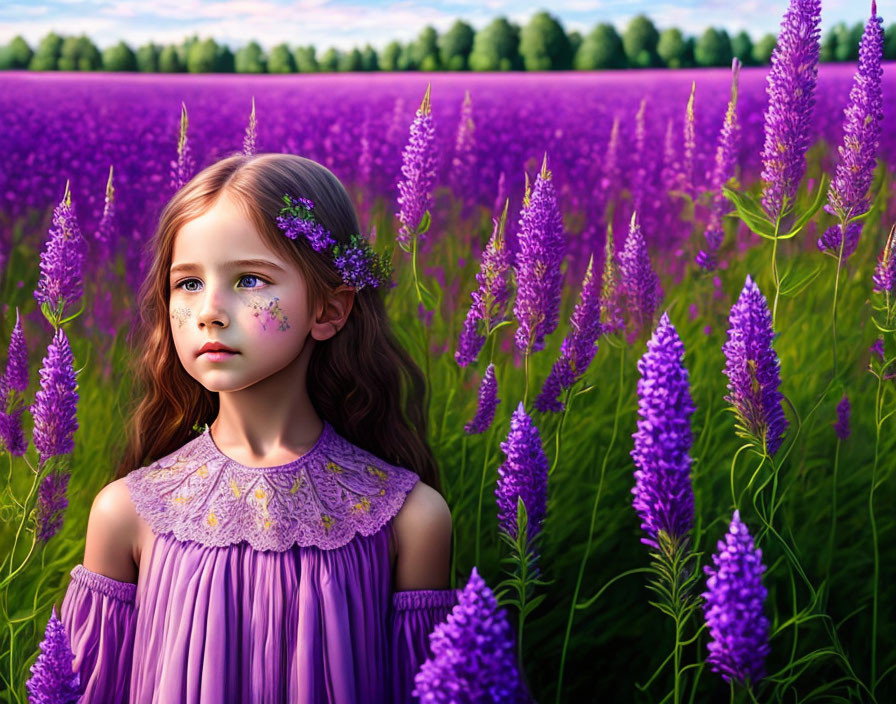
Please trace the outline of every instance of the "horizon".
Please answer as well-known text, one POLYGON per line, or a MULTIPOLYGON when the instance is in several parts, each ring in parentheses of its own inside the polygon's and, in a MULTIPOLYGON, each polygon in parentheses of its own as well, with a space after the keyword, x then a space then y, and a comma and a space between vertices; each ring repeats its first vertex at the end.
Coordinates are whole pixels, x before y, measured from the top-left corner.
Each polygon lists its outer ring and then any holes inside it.
MULTIPOLYGON (((523 27, 538 11, 547 11, 561 23, 566 33, 576 30, 584 36, 600 22, 612 23, 620 34, 635 15, 646 14, 660 31, 677 26, 685 35, 698 36, 707 28, 725 29, 731 36, 745 29, 754 40, 768 33, 776 34, 789 3, 785 0, 744 0, 733 14, 729 3, 718 0, 689 0, 677 3, 662 3, 574 0, 557 0, 550 9, 530 0, 453 0, 437 3, 408 0, 220 0, 208 3, 197 0, 159 0, 148 7, 142 3, 102 0, 56 0, 37 2, 16 2, 0 5, 0 43, 6 44, 19 34, 34 48, 51 30, 62 36, 87 35, 101 51, 123 40, 134 49, 149 42, 180 45, 187 37, 211 38, 235 51, 254 40, 266 51, 283 42, 292 47, 312 44, 320 53, 331 47, 344 51, 370 44, 379 52, 393 39, 404 43, 415 40, 424 26, 433 26, 441 36, 458 20, 465 21, 478 31, 500 16, 523 27), (299 36, 284 18, 294 14, 305 32, 299 36), (747 17, 763 20, 748 22, 747 17)), ((851 25, 868 20, 871 2, 863 12, 861 3, 831 0, 822 4, 822 33, 841 21, 851 25)), ((885 27, 893 20, 883 17, 885 27)))

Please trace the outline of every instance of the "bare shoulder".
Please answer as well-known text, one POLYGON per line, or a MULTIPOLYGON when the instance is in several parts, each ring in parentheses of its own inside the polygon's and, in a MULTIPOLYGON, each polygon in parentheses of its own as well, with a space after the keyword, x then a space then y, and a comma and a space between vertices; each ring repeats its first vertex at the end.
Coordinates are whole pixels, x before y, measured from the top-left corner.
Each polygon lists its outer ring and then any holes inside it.
POLYGON ((450 508, 444 498, 434 489, 419 480, 407 496, 393 523, 396 537, 398 557, 395 573, 395 590, 432 589, 448 589, 450 580, 450 558, 452 531, 452 520, 450 508))
POLYGON ((129 490, 123 478, 110 482, 98 492, 93 502, 89 515, 83 564, 85 568, 119 581, 137 582, 137 566, 134 560, 134 550, 136 542, 138 522, 136 511, 131 500, 129 490))

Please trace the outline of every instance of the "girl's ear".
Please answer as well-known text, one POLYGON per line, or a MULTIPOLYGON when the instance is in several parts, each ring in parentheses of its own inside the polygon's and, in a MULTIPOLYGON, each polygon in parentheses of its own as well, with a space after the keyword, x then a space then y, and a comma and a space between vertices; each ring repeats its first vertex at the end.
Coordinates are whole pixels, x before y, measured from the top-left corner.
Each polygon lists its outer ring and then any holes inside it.
POLYGON ((311 334, 314 339, 321 341, 331 338, 343 327, 351 311, 354 302, 355 290, 347 285, 341 285, 331 293, 311 329, 311 334))

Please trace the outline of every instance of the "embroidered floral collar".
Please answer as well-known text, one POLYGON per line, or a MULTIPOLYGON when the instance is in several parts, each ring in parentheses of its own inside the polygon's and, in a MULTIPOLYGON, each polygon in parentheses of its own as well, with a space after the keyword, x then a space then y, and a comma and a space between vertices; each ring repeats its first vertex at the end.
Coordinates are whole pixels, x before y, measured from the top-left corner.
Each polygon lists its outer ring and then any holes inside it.
POLYGON ((124 477, 137 512, 157 535, 171 532, 178 540, 190 540, 209 546, 224 546, 246 541, 256 550, 286 551, 294 544, 331 550, 345 545, 358 533, 367 536, 374 534, 401 509, 405 497, 419 479, 414 472, 388 463, 346 440, 324 419, 324 429, 314 446, 306 454, 287 464, 264 468, 244 466, 223 454, 215 444, 208 429, 172 453, 124 477))

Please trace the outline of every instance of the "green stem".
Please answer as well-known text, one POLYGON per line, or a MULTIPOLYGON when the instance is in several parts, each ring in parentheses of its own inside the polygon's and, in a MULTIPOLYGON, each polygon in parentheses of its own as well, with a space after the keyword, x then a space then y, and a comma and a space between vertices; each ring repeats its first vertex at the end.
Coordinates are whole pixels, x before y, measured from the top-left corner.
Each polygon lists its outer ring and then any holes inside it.
POLYGON ((523 407, 526 408, 527 404, 528 393, 529 387, 529 352, 527 348, 524 358, 524 367, 525 383, 523 403, 523 407))
POLYGON ((598 487, 593 504, 587 542, 581 559, 577 578, 571 602, 562 649, 555 704, 559 704, 562 690, 563 678, 567 651, 575 614, 576 606, 583 579, 586 563, 590 552, 596 521, 597 512, 603 485, 606 467, 617 436, 619 414, 623 392, 623 384, 625 352, 626 348, 622 346, 620 355, 619 378, 619 390, 611 438, 603 459, 598 487))
POLYGON ((845 238, 842 233, 845 231, 845 227, 841 226, 841 237, 835 280, 835 284, 832 311, 832 335, 833 357, 833 372, 835 379, 837 375, 837 329, 836 325, 837 319, 837 307, 838 301, 839 279, 843 254, 844 240, 845 238))
POLYGON ((877 635, 878 595, 879 570, 880 566, 877 530, 873 504, 874 493, 879 455, 880 433, 882 423, 881 419, 882 401, 882 375, 879 375, 875 403, 875 415, 876 433, 871 485, 869 493, 868 506, 872 535, 873 559, 872 624, 871 645, 870 686, 872 699, 874 698, 876 683, 876 657, 877 635))
POLYGON ((566 417, 569 410, 572 387, 567 389, 564 403, 564 407, 555 435, 555 456, 553 462, 549 471, 548 476, 552 475, 557 465, 560 454, 560 441, 563 425, 566 417))
POLYGON ((484 489, 491 445, 493 440, 495 424, 490 429, 488 442, 486 443, 479 491, 477 511, 476 524, 475 564, 480 565, 480 545, 481 525, 482 505, 484 489))
POLYGON ((14 571, 13 567, 15 554, 18 542, 24 525, 28 518, 31 499, 38 490, 40 477, 39 472, 33 482, 28 495, 24 503, 23 514, 19 524, 10 554, 9 573, 6 579, 0 582, 0 587, 8 583, 17 572, 27 563, 28 557, 19 568, 14 571))
POLYGON ((825 577, 826 588, 824 598, 824 607, 826 608, 831 589, 830 584, 830 575, 835 536, 837 512, 837 488, 839 459, 841 446, 841 442, 838 438, 835 450, 832 490, 832 502, 831 527, 829 535, 825 577))
POLYGON ((778 232, 778 227, 776 224, 775 235, 773 240, 772 259, 772 267, 775 289, 775 293, 772 314, 772 324, 774 328, 776 317, 776 313, 778 304, 780 285, 779 275, 777 265, 778 232))
POLYGON ((416 265, 417 243, 417 237, 415 234, 412 239, 412 267, 415 289, 418 299, 418 303, 422 303, 422 295, 420 289, 418 275, 416 265))

